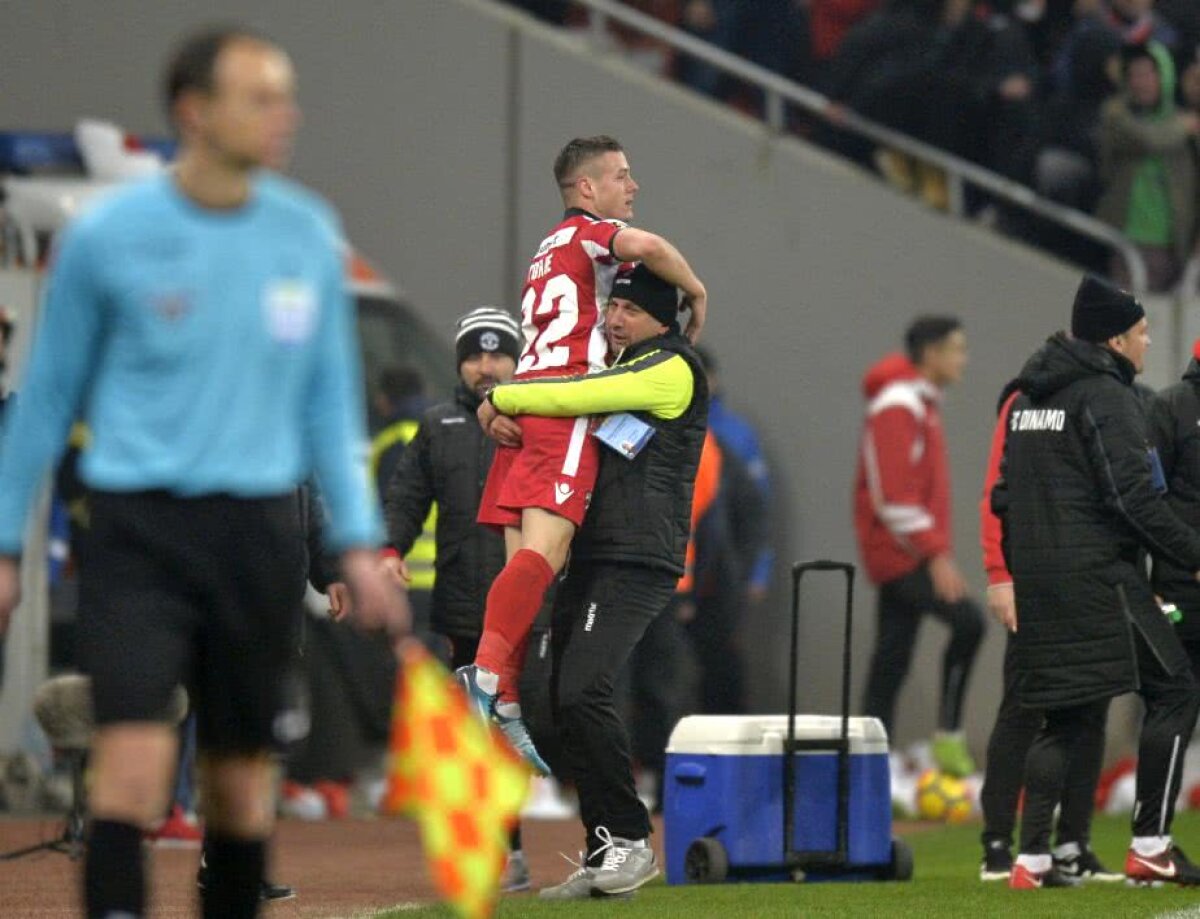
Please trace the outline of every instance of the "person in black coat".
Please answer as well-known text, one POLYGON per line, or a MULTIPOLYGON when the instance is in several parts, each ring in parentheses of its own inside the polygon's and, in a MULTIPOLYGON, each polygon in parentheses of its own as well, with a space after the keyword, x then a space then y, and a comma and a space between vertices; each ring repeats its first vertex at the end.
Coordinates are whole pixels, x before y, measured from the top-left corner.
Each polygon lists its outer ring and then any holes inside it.
MULTIPOLYGON (((15 331, 15 319, 7 309, 0 307, 0 379, 7 369, 7 360, 8 350, 15 331)), ((0 436, 3 436, 3 426, 10 397, 0 384, 0 436)), ((4 637, 0 634, 0 689, 3 684, 5 664, 5 648, 4 637)))
POLYGON ((1077 883, 1052 869, 1049 845, 1053 811, 1061 797, 1069 752, 1113 696, 1138 691, 1147 706, 1140 737, 1132 845, 1126 857, 1125 875, 1134 881, 1200 882, 1200 872, 1173 846, 1170 831, 1184 754, 1200 706, 1200 696, 1181 642, 1159 607, 1140 561, 1144 550, 1166 557, 1188 572, 1200 572, 1200 536, 1173 513, 1164 498, 1166 485, 1148 434, 1144 408, 1132 385, 1149 343, 1144 309, 1130 294, 1088 275, 1075 296, 1071 335, 1056 334, 1028 360, 1018 379, 1021 394, 1012 406, 1001 474, 992 494, 993 509, 1002 520, 1004 554, 1013 577, 1019 620, 1015 650, 1020 703, 1046 713, 1026 760, 1026 798, 1019 856, 1010 878, 1011 888, 1033 888, 1077 883))
MULTIPOLYGON (((1200 339, 1194 346, 1194 354, 1180 382, 1165 389, 1154 397, 1149 406, 1150 434, 1159 456, 1167 486, 1167 503, 1176 515, 1195 530, 1200 531, 1200 339)), ((1154 556, 1152 583, 1156 596, 1177 607, 1181 614, 1176 626, 1176 631, 1190 660, 1193 674, 1200 683, 1200 585, 1192 574, 1169 556, 1159 554, 1154 556)))
POLYGON ((494 442, 482 433, 474 416, 484 392, 513 375, 520 346, 520 331, 514 318, 503 310, 484 306, 459 319, 456 352, 460 379, 452 400, 425 409, 415 435, 393 469, 383 492, 392 570, 405 582, 411 577, 405 558, 420 538, 431 507, 437 507, 435 579, 432 588, 431 623, 433 631, 448 638, 452 644, 451 661, 453 668, 474 660, 474 647, 480 638, 483 606, 490 584, 505 562, 503 536, 475 522, 481 495, 494 452, 494 442))
MULTIPOLYGON (((449 662, 454 669, 473 663, 481 634, 487 593, 506 560, 503 535, 475 521, 496 444, 485 435, 474 416, 486 391, 512 378, 520 348, 520 330, 515 319, 504 310, 480 306, 458 320, 456 352, 460 380, 452 401, 428 407, 421 418, 419 428, 397 463, 388 482, 384 499, 389 543, 387 565, 398 582, 407 582, 411 574, 404 559, 420 538, 431 507, 437 506, 435 579, 432 590, 430 618, 431 630, 449 640, 449 662)), ((525 719, 538 740, 536 745, 553 759, 556 748, 550 725, 548 686, 549 650, 545 627, 536 626, 522 677, 522 703, 525 719)), ((503 887, 507 892, 529 889, 529 877, 518 828, 513 833, 503 887)), ((540 622, 549 618, 545 608, 540 622)))

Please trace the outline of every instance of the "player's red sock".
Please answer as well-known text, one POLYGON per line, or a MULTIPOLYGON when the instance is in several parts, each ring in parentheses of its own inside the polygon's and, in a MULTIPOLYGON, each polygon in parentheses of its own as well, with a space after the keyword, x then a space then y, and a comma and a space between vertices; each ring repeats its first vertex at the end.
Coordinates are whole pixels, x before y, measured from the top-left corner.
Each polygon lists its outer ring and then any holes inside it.
POLYGON ((475 660, 476 665, 500 675, 502 685, 507 682, 504 675, 520 674, 521 660, 515 656, 523 646, 555 574, 543 556, 533 550, 521 549, 512 558, 494 581, 487 597, 483 629, 475 660), (515 665, 508 662, 515 658, 515 665))
POLYGON ((528 631, 525 636, 514 649, 507 659, 504 666, 499 675, 497 703, 519 703, 520 697, 518 686, 523 669, 529 637, 528 631))

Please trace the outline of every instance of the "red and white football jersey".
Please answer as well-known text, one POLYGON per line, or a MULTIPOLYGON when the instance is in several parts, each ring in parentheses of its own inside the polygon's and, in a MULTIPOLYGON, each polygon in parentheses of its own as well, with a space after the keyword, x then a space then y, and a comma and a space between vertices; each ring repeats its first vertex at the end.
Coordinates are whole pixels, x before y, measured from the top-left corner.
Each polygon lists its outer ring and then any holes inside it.
POLYGON ((516 372, 517 378, 574 375, 604 369, 607 349, 602 327, 604 311, 620 262, 611 250, 614 237, 626 225, 618 220, 603 220, 579 209, 567 210, 563 220, 539 246, 531 262, 523 290, 521 307, 524 345, 516 372))

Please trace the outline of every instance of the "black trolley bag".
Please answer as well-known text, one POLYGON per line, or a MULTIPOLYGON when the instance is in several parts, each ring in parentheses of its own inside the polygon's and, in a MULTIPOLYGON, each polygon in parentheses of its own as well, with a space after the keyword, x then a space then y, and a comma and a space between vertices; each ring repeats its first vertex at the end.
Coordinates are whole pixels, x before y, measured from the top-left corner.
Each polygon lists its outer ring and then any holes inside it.
MULTIPOLYGON (((855 845, 854 826, 864 827, 863 809, 854 807, 852 775, 853 741, 850 728, 849 701, 851 678, 851 655, 853 592, 856 569, 854 564, 829 560, 797 562, 792 568, 792 608, 786 734, 782 744, 782 847, 777 865, 739 869, 736 856, 717 838, 709 836, 694 839, 688 847, 684 863, 688 883, 710 883, 733 879, 778 879, 780 870, 799 880, 910 880, 913 872, 912 849, 901 839, 891 838, 890 788, 884 798, 870 803, 874 819, 874 846, 855 845), (799 652, 800 587, 804 576, 811 572, 841 572, 845 577, 845 606, 840 719, 836 736, 797 737, 797 703, 799 652), (802 813, 811 816, 814 801, 806 801, 800 811, 797 760, 802 754, 835 754, 836 778, 834 832, 835 846, 831 849, 799 848, 796 827, 802 813), (869 849, 871 856, 856 858, 856 848, 860 854, 869 849)), ((828 800, 816 801, 817 810, 828 813, 828 800)))

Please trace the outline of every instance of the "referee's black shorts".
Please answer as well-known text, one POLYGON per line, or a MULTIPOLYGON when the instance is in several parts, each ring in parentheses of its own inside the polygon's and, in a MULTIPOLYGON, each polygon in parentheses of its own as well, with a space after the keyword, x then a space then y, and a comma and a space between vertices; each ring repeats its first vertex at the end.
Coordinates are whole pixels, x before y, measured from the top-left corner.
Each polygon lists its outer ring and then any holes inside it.
POLYGON ((162 720, 175 685, 187 686, 197 718, 199 748, 220 754, 256 753, 277 747, 276 722, 284 708, 286 676, 295 652, 306 566, 305 535, 295 494, 254 500, 217 495, 184 499, 163 492, 91 493, 91 522, 80 556, 79 658, 92 683, 96 724, 162 720))

